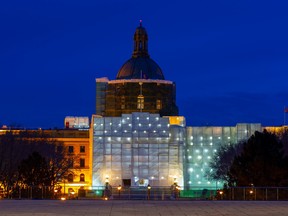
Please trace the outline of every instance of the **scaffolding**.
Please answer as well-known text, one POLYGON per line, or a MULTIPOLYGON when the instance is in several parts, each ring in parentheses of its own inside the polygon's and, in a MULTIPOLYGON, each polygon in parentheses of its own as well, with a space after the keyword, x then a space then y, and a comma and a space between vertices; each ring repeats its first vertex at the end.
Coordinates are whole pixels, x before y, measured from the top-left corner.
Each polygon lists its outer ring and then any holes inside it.
POLYGON ((120 117, 109 117, 93 116, 93 160, 92 177, 93 187, 102 185, 109 179, 110 184, 115 186, 119 185, 134 186, 146 186, 149 184, 152 186, 169 186, 176 181, 183 186, 183 148, 185 140, 185 130, 184 126, 176 125, 170 125, 169 117, 160 117, 159 114, 153 114, 142 112, 128 114, 124 114, 120 117))

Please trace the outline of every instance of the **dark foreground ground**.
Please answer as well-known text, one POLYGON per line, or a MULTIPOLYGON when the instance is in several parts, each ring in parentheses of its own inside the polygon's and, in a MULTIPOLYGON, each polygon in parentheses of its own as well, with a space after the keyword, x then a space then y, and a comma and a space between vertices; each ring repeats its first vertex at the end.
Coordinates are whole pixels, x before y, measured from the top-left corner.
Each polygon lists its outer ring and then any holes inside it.
POLYGON ((246 216, 256 216, 260 215, 275 216, 281 216, 288 215, 288 202, 284 201, 147 201, 134 201, 112 200, 107 201, 99 200, 68 200, 64 201, 56 200, 0 200, 0 216, 14 216, 18 215, 23 216, 69 216, 73 215, 82 216, 133 216, 140 216, 144 215, 148 216, 168 216, 172 215, 177 216, 246 216))

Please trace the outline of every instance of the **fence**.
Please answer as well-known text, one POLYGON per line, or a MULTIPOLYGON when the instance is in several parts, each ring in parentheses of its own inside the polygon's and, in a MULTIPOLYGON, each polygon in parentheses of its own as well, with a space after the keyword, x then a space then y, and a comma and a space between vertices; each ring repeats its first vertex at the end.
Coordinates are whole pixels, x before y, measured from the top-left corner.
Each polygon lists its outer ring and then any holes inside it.
POLYGON ((80 189, 74 193, 67 192, 66 194, 51 187, 19 187, 9 188, 4 191, 3 187, 0 191, 0 198, 17 199, 59 199, 64 196, 67 199, 104 199, 127 200, 247 200, 264 200, 262 201, 271 200, 288 200, 288 187, 234 187, 217 190, 215 188, 205 188, 181 189, 173 189, 169 187, 122 187, 111 187, 108 191, 103 187, 98 187, 91 190, 80 189))

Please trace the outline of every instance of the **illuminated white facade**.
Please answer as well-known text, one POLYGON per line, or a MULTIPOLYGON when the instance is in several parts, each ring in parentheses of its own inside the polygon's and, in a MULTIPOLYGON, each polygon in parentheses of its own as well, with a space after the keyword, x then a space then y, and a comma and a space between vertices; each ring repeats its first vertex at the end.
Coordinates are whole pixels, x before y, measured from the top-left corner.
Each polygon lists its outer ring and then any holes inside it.
MULTIPOLYGON (((220 146, 225 145, 230 145, 235 144, 240 141, 248 139, 256 131, 262 131, 261 124, 237 124, 236 127, 186 127, 186 135, 184 169, 184 184, 186 189, 192 189, 196 187, 200 187, 204 188, 217 186, 217 182, 210 182, 205 176, 205 172, 210 170, 209 165, 210 160, 212 159, 214 154, 220 146)), ((222 183, 218 182, 218 186, 221 186, 222 183)))
POLYGON ((146 186, 149 184, 152 186, 170 186, 174 181, 183 186, 183 158, 185 135, 185 119, 182 117, 160 117, 159 114, 153 114, 142 112, 137 113, 124 114, 120 117, 103 117, 95 115, 92 118, 92 137, 93 141, 92 170, 92 187, 103 186, 107 179, 112 186, 122 185, 133 186, 146 186))

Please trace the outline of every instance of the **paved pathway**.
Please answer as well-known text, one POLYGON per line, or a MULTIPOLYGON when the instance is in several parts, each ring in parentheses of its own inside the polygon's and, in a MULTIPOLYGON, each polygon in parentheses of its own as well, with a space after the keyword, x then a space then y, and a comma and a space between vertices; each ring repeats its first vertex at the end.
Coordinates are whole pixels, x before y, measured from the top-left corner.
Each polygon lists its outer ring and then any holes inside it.
POLYGON ((173 216, 253 216, 288 216, 288 201, 234 201, 127 201, 111 200, 107 201, 97 200, 68 200, 64 201, 56 200, 0 200, 0 216, 65 216, 125 216, 173 216))

